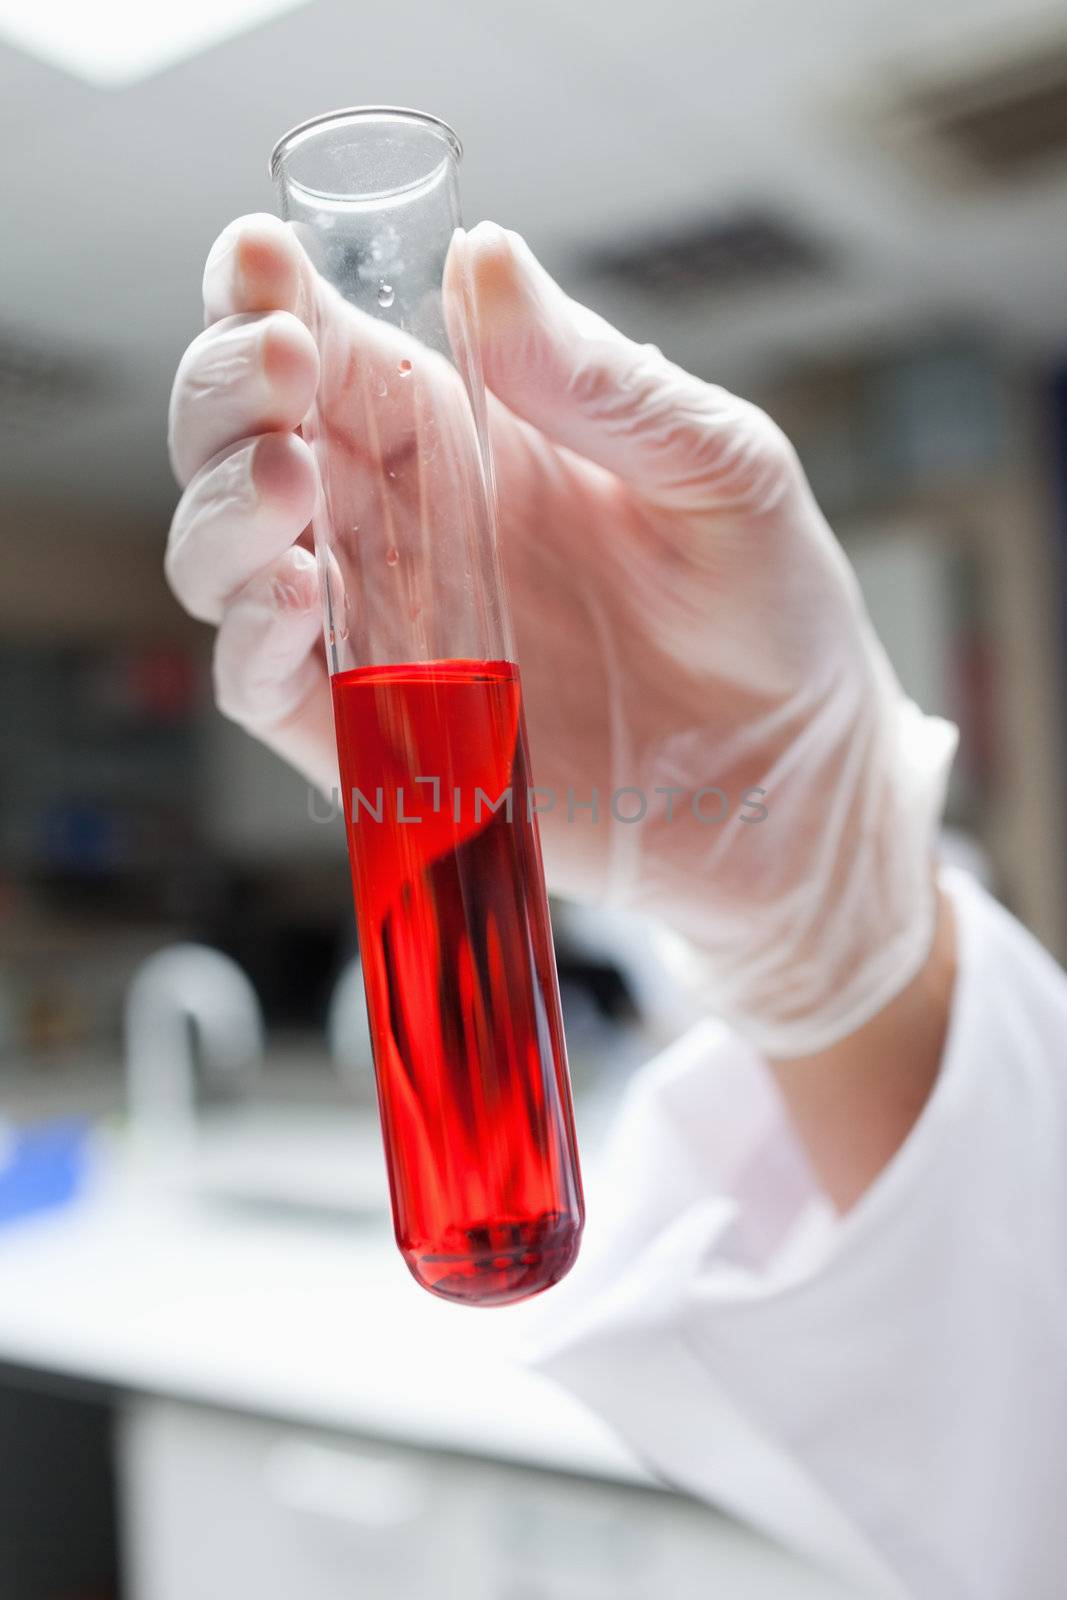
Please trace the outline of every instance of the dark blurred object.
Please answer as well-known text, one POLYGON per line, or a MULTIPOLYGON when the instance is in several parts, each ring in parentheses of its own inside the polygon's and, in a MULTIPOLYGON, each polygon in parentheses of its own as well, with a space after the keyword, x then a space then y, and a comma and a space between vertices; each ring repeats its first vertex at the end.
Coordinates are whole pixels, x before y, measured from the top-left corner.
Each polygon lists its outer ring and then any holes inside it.
POLYGON ((585 956, 569 952, 564 942, 557 940, 557 963, 561 989, 578 988, 589 996, 599 1016, 606 1022, 629 1024, 638 1020, 638 1010, 626 981, 616 966, 607 962, 596 962, 585 956))
POLYGON ((797 447, 816 496, 830 519, 916 505, 924 495, 954 496, 990 482, 1018 448, 1019 418, 1013 375, 987 341, 964 330, 944 330, 936 337, 797 372, 758 398, 781 423, 797 447))
POLYGON ((49 629, 37 638, 0 643, 0 717, 6 733, 0 752, 0 1058, 20 1059, 116 1038, 119 1009, 127 975, 147 951, 208 914, 220 889, 220 867, 200 845, 197 797, 197 732, 206 693, 201 664, 185 645, 136 640, 56 644, 49 629))
POLYGON ((7 1600, 118 1600, 120 1589, 110 1410, 102 1403, 73 1394, 68 1397, 20 1386, 20 1374, 0 1374, 0 1594, 7 1600))
POLYGON ((767 283, 826 273, 829 260, 826 252, 789 219, 760 211, 721 212, 686 227, 625 248, 597 252, 587 264, 597 276, 674 302, 679 296, 707 297, 720 292, 757 289, 767 283))
POLYGON ((963 338, 946 338, 917 349, 902 350, 869 364, 862 380, 859 421, 866 479, 881 494, 901 493, 989 473, 1004 457, 1008 440, 1005 375, 993 352, 963 338))
POLYGON ((74 354, 43 339, 33 339, 22 330, 0 329, 0 433, 31 434, 42 426, 77 416, 83 407, 110 395, 114 385, 98 352, 74 354))
POLYGON ((950 153, 961 158, 977 174, 999 180, 1016 180, 1049 165, 1067 160, 1067 38, 1060 37, 991 63, 980 61, 968 69, 940 77, 911 89, 902 97, 902 113, 922 126, 927 137, 941 142, 950 153))
POLYGON ((0 866, 14 877, 35 884, 55 904, 85 908, 108 918, 173 912, 172 894, 186 901, 199 867, 195 818, 195 717, 202 693, 200 667, 182 648, 153 646, 54 646, 8 643, 0 648, 0 712, 7 735, 0 753, 0 785, 5 799, 0 819, 0 866))
POLYGON ((229 879, 227 895, 206 925, 204 938, 237 961, 252 982, 262 1003, 267 1027, 323 1030, 329 1001, 338 973, 356 949, 345 867, 300 865, 299 869, 276 863, 268 870, 235 871, 229 879))

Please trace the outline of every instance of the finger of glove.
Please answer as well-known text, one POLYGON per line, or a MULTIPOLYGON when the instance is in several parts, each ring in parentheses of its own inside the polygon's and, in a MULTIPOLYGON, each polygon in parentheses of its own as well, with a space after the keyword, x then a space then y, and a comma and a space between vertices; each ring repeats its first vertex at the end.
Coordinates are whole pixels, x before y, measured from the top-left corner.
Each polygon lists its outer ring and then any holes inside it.
POLYGON ((298 428, 315 398, 319 369, 317 347, 306 326, 288 311, 233 315, 209 327, 191 343, 180 362, 173 384, 169 411, 168 440, 172 465, 179 482, 184 485, 212 458, 233 443, 258 434, 298 428))
POLYGON ((310 520, 317 493, 317 475, 311 453, 303 440, 290 433, 268 433, 237 446, 203 467, 184 492, 172 520, 164 566, 174 594, 189 613, 203 621, 219 622, 230 598, 261 570, 280 558, 301 535, 310 520))
POLYGON ((420 453, 425 462, 438 453, 439 433, 454 434, 461 424, 454 419, 463 414, 469 426, 469 404, 460 377, 449 361, 398 327, 351 304, 317 272, 292 228, 269 215, 252 215, 232 222, 212 248, 204 274, 205 312, 210 317, 232 317, 274 309, 292 313, 304 323, 318 351, 318 386, 314 413, 305 429, 320 454, 335 457, 346 472, 362 467, 384 478, 420 453))
POLYGON ((653 346, 636 344, 563 292, 518 235, 484 222, 473 229, 448 263, 453 274, 466 267, 472 280, 482 364, 489 388, 512 410, 550 438, 612 472, 650 500, 685 510, 759 508, 781 491, 795 466, 791 450, 778 428, 757 407, 676 367, 653 346))
POLYGON ((215 642, 214 675, 216 702, 223 713, 252 732, 263 733, 295 716, 324 684, 325 668, 322 651, 318 576, 314 557, 302 546, 294 546, 259 572, 235 595, 225 609, 215 642))
POLYGON ((227 225, 211 247, 205 265, 202 288, 206 324, 237 314, 278 310, 290 311, 306 322, 308 309, 315 296, 315 273, 292 228, 270 213, 244 215, 227 225))

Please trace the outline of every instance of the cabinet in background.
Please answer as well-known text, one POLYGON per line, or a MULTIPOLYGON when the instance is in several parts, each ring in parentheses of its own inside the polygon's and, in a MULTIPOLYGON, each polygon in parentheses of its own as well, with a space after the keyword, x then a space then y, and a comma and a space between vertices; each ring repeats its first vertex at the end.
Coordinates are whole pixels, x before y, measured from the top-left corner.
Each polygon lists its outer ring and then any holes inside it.
POLYGON ((127 1600, 218 1600, 222 1596, 253 1596, 259 1600, 575 1600, 706 1600, 712 1593, 761 1600, 858 1600, 854 1592, 806 1568, 714 1511, 674 1494, 332 1434, 164 1400, 130 1400, 120 1416, 118 1438, 127 1600))

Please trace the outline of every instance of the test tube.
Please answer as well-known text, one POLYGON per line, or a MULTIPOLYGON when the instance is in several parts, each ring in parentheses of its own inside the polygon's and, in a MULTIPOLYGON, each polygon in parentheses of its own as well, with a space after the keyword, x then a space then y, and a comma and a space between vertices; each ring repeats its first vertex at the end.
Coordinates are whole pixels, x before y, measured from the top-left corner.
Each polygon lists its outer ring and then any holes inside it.
POLYGON ((301 307, 321 355, 318 393, 302 430, 317 460, 322 490, 313 520, 351 872, 397 1245, 418 1283, 439 1296, 477 1306, 522 1300, 558 1282, 576 1258, 584 1217, 565 1045, 524 720, 521 685, 497 548, 492 469, 458 188, 460 141, 447 123, 415 111, 372 106, 317 117, 284 135, 270 158, 283 218, 291 223, 316 273, 301 307))

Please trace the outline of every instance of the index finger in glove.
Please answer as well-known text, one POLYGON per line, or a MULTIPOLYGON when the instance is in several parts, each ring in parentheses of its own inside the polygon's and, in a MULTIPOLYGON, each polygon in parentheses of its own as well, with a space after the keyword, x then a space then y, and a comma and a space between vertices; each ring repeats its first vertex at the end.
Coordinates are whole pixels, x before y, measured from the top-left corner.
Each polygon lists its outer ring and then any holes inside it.
MULTIPOLYGON (((204 274, 204 309, 208 320, 275 311, 291 312, 307 326, 318 350, 319 368, 315 409, 303 428, 319 455, 342 451, 346 468, 358 467, 384 478, 417 453, 427 462, 437 456, 435 426, 446 417, 445 431, 465 425, 458 418, 470 409, 461 379, 450 363, 404 330, 366 312, 342 297, 316 270, 292 228, 267 213, 240 218, 224 230, 210 252, 204 274)), ((227 441, 216 440, 216 451, 227 441)))
POLYGON ((210 249, 203 274, 204 316, 207 325, 228 316, 250 312, 289 311, 307 320, 306 313, 315 291, 314 268, 291 228, 279 219, 265 212, 237 218, 224 229, 210 249))

